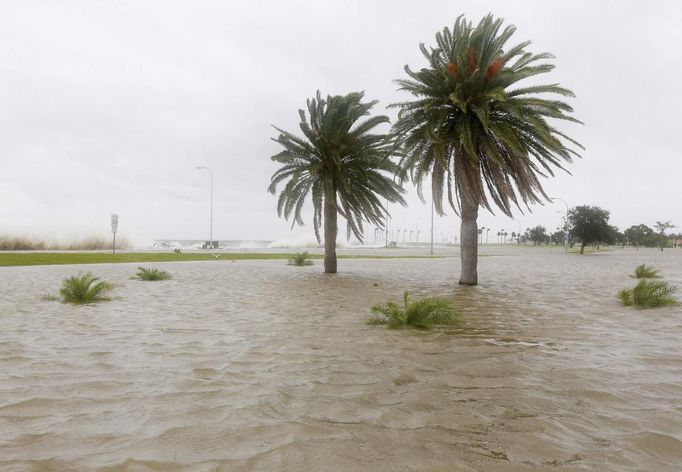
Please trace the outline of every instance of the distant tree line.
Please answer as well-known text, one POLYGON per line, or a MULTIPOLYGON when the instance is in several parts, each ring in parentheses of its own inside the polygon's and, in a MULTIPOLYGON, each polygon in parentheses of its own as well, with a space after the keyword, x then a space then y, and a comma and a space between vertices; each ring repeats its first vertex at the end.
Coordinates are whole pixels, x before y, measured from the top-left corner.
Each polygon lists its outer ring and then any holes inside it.
POLYGON ((583 254, 585 246, 613 245, 650 248, 657 247, 662 250, 666 247, 678 247, 677 241, 682 240, 682 234, 666 234, 666 230, 676 227, 668 221, 664 222, 657 221, 653 228, 644 224, 634 225, 622 232, 615 226, 609 225, 609 211, 596 206, 589 206, 585 205, 575 207, 568 212, 568 220, 563 227, 552 233, 548 233, 545 227, 539 225, 528 229, 518 239, 519 243, 538 245, 547 244, 564 244, 568 235, 568 244, 572 247, 578 243, 583 254))

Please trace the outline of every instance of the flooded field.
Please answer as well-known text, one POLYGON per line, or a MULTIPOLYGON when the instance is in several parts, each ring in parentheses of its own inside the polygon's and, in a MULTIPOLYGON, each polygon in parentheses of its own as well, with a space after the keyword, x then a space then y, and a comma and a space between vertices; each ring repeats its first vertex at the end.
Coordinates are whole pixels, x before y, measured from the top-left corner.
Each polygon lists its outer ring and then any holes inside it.
POLYGON ((642 310, 619 306, 615 292, 634 283, 628 276, 639 263, 653 264, 672 283, 682 287, 682 250, 622 250, 579 257, 556 250, 514 249, 480 258, 478 287, 457 287, 458 258, 428 259, 340 260, 337 276, 323 275, 321 260, 311 267, 289 267, 282 261, 228 261, 152 264, 173 273, 174 280, 153 283, 130 280, 138 264, 0 268, 0 470, 7 471, 401 471, 678 471, 682 460, 682 307, 642 310), (462 330, 394 331, 365 325, 372 304, 400 297, 405 288, 415 295, 436 295, 450 299, 463 313, 467 324, 462 330), (41 295, 56 292, 62 279, 83 269, 119 285, 113 294, 123 298, 93 306, 72 306, 41 300, 41 295))

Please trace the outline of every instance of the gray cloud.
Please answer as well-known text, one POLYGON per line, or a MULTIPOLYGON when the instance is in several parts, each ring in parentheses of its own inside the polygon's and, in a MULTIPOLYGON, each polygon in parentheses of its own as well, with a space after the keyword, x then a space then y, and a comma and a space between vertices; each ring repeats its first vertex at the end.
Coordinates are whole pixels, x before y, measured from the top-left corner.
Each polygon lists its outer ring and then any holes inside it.
MULTIPOLYGON (((392 115, 384 106, 401 99, 392 80, 403 76, 403 65, 422 66, 418 43, 432 44, 434 33, 463 13, 475 20, 490 11, 519 27, 513 41, 533 40, 532 50, 554 52, 557 68, 546 79, 574 89, 576 116, 586 123, 566 129, 587 147, 583 159, 544 184, 547 192, 573 204, 597 204, 612 211, 612 222, 620 227, 669 219, 681 226, 676 139, 680 61, 677 46, 682 38, 682 8, 675 2, 464 2, 311 2, 81 2, 3 2, 0 6, 0 233, 27 233, 67 237, 84 233, 107 232, 110 212, 121 213, 121 232, 144 244, 157 237, 202 238, 208 230, 208 176, 194 167, 207 164, 215 173, 215 235, 223 239, 273 239, 290 237, 289 223, 277 219, 274 198, 265 191, 274 166, 268 158, 278 151, 271 123, 290 130, 297 130, 297 111, 316 90, 331 94, 365 89, 367 98, 381 100, 374 112, 392 115)), ((537 208, 515 221, 481 212, 480 224, 487 227, 513 229, 541 223, 554 229, 565 207, 560 203, 537 208)), ((393 225, 426 229, 429 219, 428 205, 421 205, 412 190, 408 209, 394 209, 393 225)), ((452 213, 437 221, 436 233, 457 233, 459 221, 452 213)), ((309 225, 293 233, 313 234, 309 225)))

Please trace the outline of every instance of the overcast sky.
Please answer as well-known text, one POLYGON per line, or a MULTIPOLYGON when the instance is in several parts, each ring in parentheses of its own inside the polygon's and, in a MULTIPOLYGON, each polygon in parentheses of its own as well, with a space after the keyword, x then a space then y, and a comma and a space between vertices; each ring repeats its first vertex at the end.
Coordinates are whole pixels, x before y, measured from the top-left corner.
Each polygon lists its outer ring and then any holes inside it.
MULTIPOLYGON (((209 175, 195 166, 210 166, 215 176, 214 238, 218 239, 312 239, 312 222, 291 232, 289 223, 276 217, 276 198, 265 192, 275 165, 269 158, 279 150, 271 124, 297 132, 298 111, 317 90, 337 95, 364 89, 367 98, 380 100, 373 112, 396 116, 384 107, 407 96, 396 91, 395 79, 404 78, 403 65, 424 66, 418 43, 434 44, 434 34, 462 14, 476 22, 489 11, 518 28, 509 44, 531 39, 530 51, 554 53, 556 69, 542 79, 573 89, 575 116, 586 124, 563 128, 587 147, 582 159, 569 166, 572 176, 562 172, 542 182, 547 192, 573 205, 598 205, 611 211, 611 222, 621 228, 665 219, 682 226, 680 165, 682 2, 674 1, 352 1, 61 1, 0 0, 0 235, 27 235, 50 239, 108 234, 110 213, 120 213, 120 233, 142 247, 157 238, 209 238, 209 175)), ((566 207, 560 202, 534 208, 516 221, 481 210, 478 225, 509 232, 539 224, 555 229, 566 207)), ((427 232, 431 210, 411 190, 408 209, 392 208, 393 226, 427 232)), ((451 210, 447 217, 436 219, 436 236, 459 233, 459 220, 451 210)))

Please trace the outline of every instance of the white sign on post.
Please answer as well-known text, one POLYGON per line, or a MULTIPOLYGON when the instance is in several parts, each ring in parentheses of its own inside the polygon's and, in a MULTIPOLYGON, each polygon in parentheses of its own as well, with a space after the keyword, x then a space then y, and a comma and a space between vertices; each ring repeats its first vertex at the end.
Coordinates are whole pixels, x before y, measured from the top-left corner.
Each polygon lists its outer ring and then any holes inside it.
POLYGON ((115 253, 116 235, 118 226, 118 214, 112 214, 111 217, 111 228, 113 236, 112 249, 112 254, 116 254, 115 253))

